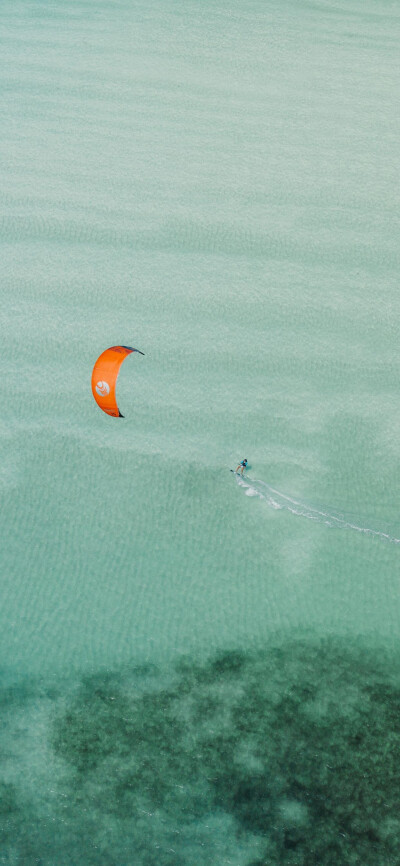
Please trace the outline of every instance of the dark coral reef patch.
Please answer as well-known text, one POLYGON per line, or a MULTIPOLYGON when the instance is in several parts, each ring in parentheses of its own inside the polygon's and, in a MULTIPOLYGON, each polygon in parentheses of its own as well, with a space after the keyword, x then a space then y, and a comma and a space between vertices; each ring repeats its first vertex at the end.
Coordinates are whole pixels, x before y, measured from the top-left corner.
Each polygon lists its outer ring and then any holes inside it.
POLYGON ((302 641, 256 653, 225 652, 200 665, 186 658, 171 673, 142 669, 85 678, 67 701, 60 696, 52 700, 46 732, 53 800, 40 793, 29 801, 22 778, 17 785, 4 781, 0 863, 26 863, 123 866, 201 866, 230 863, 239 866, 318 866, 400 864, 400 777, 398 758, 400 751, 400 669, 364 650, 356 650, 334 642, 314 643, 302 641), (34 816, 39 830, 28 846, 23 827, 32 826, 34 816), (23 852, 29 850, 32 860, 25 860, 23 852))

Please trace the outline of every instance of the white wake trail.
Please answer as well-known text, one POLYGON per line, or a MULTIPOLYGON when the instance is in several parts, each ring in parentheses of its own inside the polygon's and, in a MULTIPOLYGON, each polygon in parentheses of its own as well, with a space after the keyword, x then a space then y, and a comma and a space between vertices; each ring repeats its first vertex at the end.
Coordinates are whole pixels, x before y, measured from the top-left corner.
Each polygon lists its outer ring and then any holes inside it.
POLYGON ((369 527, 363 526, 344 516, 309 506, 277 490, 261 480, 255 480, 237 476, 236 479, 239 486, 243 488, 248 496, 254 496, 264 501, 272 508, 286 510, 293 514, 328 526, 353 530, 366 535, 378 537, 390 543, 400 544, 400 539, 386 532, 369 527))

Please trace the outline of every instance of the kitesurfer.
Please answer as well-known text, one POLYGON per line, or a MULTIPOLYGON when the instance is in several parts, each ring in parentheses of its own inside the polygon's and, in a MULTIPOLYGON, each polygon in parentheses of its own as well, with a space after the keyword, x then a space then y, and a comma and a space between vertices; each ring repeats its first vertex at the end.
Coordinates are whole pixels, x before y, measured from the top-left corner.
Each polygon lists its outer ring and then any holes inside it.
POLYGON ((240 470, 241 471, 241 475, 243 475, 244 469, 248 467, 247 466, 248 461, 246 457, 244 460, 243 459, 239 465, 238 465, 236 469, 236 473, 240 472, 238 471, 240 470))

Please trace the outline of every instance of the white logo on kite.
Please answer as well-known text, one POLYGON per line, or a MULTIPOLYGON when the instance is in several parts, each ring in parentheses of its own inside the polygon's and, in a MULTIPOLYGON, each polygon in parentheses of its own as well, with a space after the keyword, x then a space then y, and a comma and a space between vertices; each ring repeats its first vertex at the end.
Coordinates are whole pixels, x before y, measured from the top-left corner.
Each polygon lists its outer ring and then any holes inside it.
POLYGON ((110 392, 110 387, 107 382, 103 381, 98 381, 95 387, 96 393, 100 396, 107 396, 110 392))

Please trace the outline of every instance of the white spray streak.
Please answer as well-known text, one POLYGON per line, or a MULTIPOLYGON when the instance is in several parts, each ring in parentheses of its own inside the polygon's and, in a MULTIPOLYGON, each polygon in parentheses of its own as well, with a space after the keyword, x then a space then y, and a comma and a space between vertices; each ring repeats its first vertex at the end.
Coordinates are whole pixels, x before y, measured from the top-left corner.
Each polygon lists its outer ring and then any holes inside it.
POLYGON ((244 477, 236 477, 238 485, 245 489, 248 496, 255 496, 266 502, 269 506, 277 510, 286 510, 295 515, 303 517, 331 527, 350 529, 366 535, 379 537, 389 543, 400 544, 400 539, 380 530, 362 526, 343 517, 309 506, 282 493, 260 480, 250 480, 244 477))

